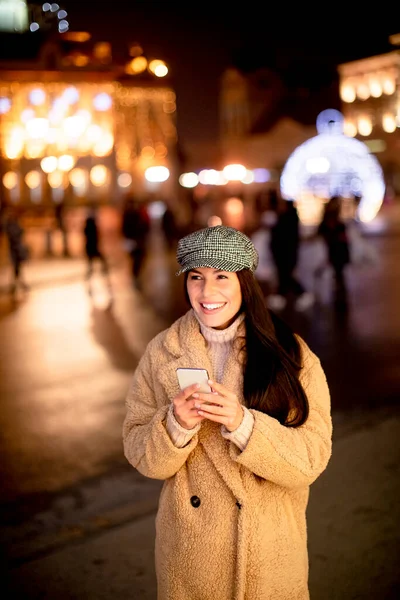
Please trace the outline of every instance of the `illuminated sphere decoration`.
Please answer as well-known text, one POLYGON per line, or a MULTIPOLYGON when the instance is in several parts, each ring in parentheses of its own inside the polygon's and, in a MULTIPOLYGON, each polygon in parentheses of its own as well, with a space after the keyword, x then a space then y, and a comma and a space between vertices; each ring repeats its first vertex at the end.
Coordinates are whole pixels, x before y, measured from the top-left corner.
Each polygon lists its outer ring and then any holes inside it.
POLYGON ((318 115, 316 123, 318 134, 297 147, 289 157, 281 174, 280 187, 282 197, 287 200, 294 200, 300 206, 304 198, 307 203, 319 203, 321 210, 310 209, 314 216, 319 215, 317 221, 322 215, 323 204, 331 197, 337 195, 343 198, 351 198, 355 196, 361 198, 356 215, 360 221, 369 222, 376 216, 383 202, 385 186, 382 168, 374 155, 370 153, 368 146, 359 140, 344 135, 344 117, 338 110, 326 109, 318 115))

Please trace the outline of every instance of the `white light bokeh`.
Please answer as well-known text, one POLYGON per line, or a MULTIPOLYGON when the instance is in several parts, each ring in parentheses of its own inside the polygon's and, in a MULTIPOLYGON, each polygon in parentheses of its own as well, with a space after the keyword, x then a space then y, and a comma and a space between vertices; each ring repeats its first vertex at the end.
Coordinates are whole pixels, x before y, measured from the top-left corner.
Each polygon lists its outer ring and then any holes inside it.
POLYGON ((170 177, 170 173, 168 168, 164 166, 154 166, 146 169, 145 174, 145 179, 149 182, 157 183, 166 181, 170 177))
POLYGON ((5 114, 10 110, 11 106, 11 102, 9 98, 5 97, 0 97, 0 114, 5 114))
POLYGON ((96 95, 93 100, 93 104, 96 109, 97 110, 102 111, 106 111, 110 109, 112 105, 112 100, 109 94, 103 92, 96 95))
POLYGON ((30 102, 35 106, 37 106, 41 105, 45 102, 46 96, 45 91, 39 88, 35 88, 30 92, 29 97, 30 102))
POLYGON ((199 182, 199 178, 197 174, 193 172, 189 172, 187 173, 183 173, 179 178, 179 182, 182 187, 189 188, 193 188, 197 186, 199 182))
POLYGON ((257 183, 265 183, 269 181, 271 177, 270 172, 268 169, 262 168, 257 168, 253 170, 254 178, 254 182, 257 183))
POLYGON ((59 23, 58 28, 60 33, 65 33, 69 28, 69 24, 67 20, 61 20, 59 23))
POLYGON ((157 219, 162 217, 165 212, 166 208, 165 202, 161 201, 155 201, 148 204, 148 213, 151 219, 157 219))
POLYGON ((242 181, 246 177, 247 171, 246 167, 240 164, 232 164, 225 166, 222 172, 225 178, 230 181, 242 181))
POLYGON ((56 170, 57 169, 58 161, 57 157, 53 156, 47 156, 42 159, 40 164, 42 169, 45 173, 50 173, 56 170))
POLYGON ((309 205, 313 197, 317 203, 324 202, 332 196, 337 195, 344 197, 351 197, 356 194, 361 196, 361 201, 359 205, 357 215, 360 220, 366 222, 370 221, 376 216, 383 202, 385 186, 382 168, 375 156, 371 154, 367 145, 356 139, 343 135, 343 116, 337 111, 322 112, 317 122, 322 128, 323 132, 301 144, 289 157, 283 169, 280 181, 281 194, 283 198, 300 202, 305 198, 309 205))
POLYGON ((76 103, 79 99, 80 94, 77 88, 73 86, 70 86, 63 92, 62 97, 68 104, 72 104, 76 103))

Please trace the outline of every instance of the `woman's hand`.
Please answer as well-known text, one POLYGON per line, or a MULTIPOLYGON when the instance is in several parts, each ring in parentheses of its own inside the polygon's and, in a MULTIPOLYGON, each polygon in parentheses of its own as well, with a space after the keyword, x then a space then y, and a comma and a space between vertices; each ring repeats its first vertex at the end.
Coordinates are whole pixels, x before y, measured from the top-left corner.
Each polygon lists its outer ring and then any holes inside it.
POLYGON ((195 408, 200 416, 224 425, 228 431, 233 431, 241 424, 243 417, 243 409, 236 395, 221 384, 216 383, 209 380, 208 382, 213 390, 212 394, 200 393, 195 392, 191 395, 195 400, 195 408))
POLYGON ((193 394, 201 386, 198 384, 192 384, 181 391, 173 400, 173 410, 175 418, 182 427, 186 429, 192 429, 200 422, 204 420, 204 416, 200 416, 195 406, 196 401, 193 394))

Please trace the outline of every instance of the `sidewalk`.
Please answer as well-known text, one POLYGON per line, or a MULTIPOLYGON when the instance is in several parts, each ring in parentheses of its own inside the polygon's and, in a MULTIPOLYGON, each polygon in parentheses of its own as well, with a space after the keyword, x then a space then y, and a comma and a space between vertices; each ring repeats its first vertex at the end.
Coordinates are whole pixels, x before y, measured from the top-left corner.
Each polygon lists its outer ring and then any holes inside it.
MULTIPOLYGON (((383 414, 378 422, 374 412, 370 423, 367 417, 341 423, 336 419, 333 454, 327 471, 312 485, 308 512, 310 567, 310 591, 312 600, 394 600, 400 591, 400 576, 398 567, 400 503, 400 480, 399 415, 383 414)), ((133 502, 108 514, 98 515, 96 525, 89 531, 88 523, 77 523, 64 545, 47 554, 10 569, 6 598, 74 600, 156 600, 156 586, 154 566, 154 514, 156 509, 159 483, 155 482, 152 495, 142 502, 133 502)))
MULTIPOLYGON (((312 486, 308 514, 311 600, 391 600, 398 597, 400 588, 397 560, 400 543, 398 532, 400 512, 400 433, 398 357, 399 331, 397 283, 398 279, 399 223, 391 211, 388 232, 389 238, 376 240, 385 260, 369 273, 356 275, 352 284, 352 302, 348 322, 343 328, 333 319, 329 303, 321 304, 311 315, 302 317, 300 325, 318 353, 324 356, 332 394, 335 399, 333 456, 327 470, 312 486)), ((154 520, 161 482, 141 478, 123 459, 123 465, 108 476, 86 482, 61 496, 48 511, 38 514, 32 522, 19 529, 10 521, 9 536, 3 530, 1 538, 8 542, 7 599, 48 600, 157 600, 154 566, 154 520)), ((148 269, 149 290, 142 296, 129 287, 123 266, 116 260, 112 273, 115 281, 117 323, 123 332, 129 359, 141 353, 149 336, 169 320, 177 302, 173 286, 179 284, 178 278, 169 278, 170 264, 161 253, 155 252, 148 269)), ((66 301, 76 299, 84 304, 84 258, 35 259, 27 266, 32 289, 30 301, 7 319, 11 332, 12 321, 39 304, 42 297, 50 297, 51 286, 56 285, 64 303, 59 306, 71 316, 75 309, 66 301)), ((92 389, 94 396, 107 389, 108 397, 116 395, 115 406, 120 407, 120 390, 125 390, 130 374, 121 367, 127 360, 110 345, 109 335, 116 329, 101 320, 102 330, 89 348, 101 354, 93 362, 97 382, 94 386, 84 379, 85 389, 92 389)), ((24 376, 10 392, 10 404, 15 407, 27 384, 27 362, 35 352, 36 328, 30 334, 21 322, 24 376)), ((73 382, 79 371, 72 355, 68 387, 79 407, 84 401, 73 382)), ((87 344, 88 337, 76 327, 57 340, 79 344, 81 339, 87 344)), ((36 323, 29 312, 26 316, 28 324, 36 323)), ((29 394, 30 409, 35 406, 33 394, 29 394)), ((21 455, 21 442, 18 442, 17 461, 21 455)), ((118 423, 117 441, 120 445, 120 428, 118 423)), ((0 270, 0 289, 4 271, 0 270)))

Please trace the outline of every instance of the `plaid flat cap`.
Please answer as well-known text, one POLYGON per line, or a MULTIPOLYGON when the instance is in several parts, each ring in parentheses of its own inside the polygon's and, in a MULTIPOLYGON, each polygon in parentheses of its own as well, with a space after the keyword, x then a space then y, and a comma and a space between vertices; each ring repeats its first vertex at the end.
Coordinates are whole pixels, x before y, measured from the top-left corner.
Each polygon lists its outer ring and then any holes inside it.
POLYGON ((220 225, 209 227, 194 232, 184 237, 178 242, 176 258, 181 267, 176 276, 192 269, 206 267, 233 272, 248 269, 254 272, 257 267, 259 258, 253 242, 243 233, 231 227, 220 225))

